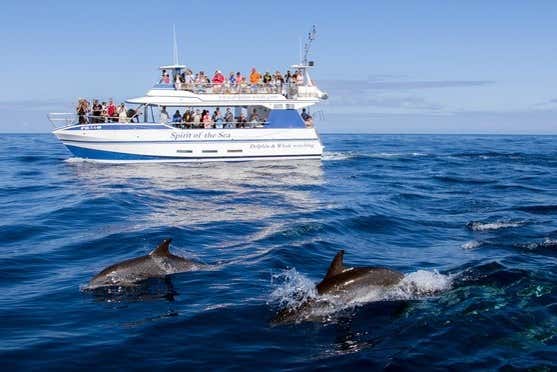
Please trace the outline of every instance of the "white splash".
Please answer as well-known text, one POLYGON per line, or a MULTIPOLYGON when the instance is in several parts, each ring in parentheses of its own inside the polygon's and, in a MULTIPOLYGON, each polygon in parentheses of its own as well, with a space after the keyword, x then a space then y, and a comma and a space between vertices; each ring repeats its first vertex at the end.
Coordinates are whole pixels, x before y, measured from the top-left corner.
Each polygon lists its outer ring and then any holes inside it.
POLYGON ((420 270, 406 274, 402 280, 396 285, 391 287, 383 287, 377 286, 361 288, 360 290, 334 295, 318 295, 315 288, 315 283, 294 269, 290 269, 272 277, 273 281, 277 281, 277 285, 271 294, 268 303, 277 305, 282 309, 286 308, 293 309, 299 308, 309 300, 315 300, 309 312, 301 315, 302 319, 298 319, 298 322, 311 317, 321 317, 331 315, 342 310, 371 302, 422 299, 433 296, 449 289, 452 284, 452 277, 433 271, 420 270))
POLYGON ((472 250, 477 248, 481 246, 483 243, 479 241, 475 240, 471 240, 461 245, 462 248, 466 250, 472 250))
POLYGON ((509 228, 520 227, 526 223, 522 221, 500 221, 481 223, 483 222, 474 221, 467 224, 467 226, 474 231, 488 231, 509 228))
POLYGON ((344 152, 330 152, 326 151, 323 153, 322 160, 325 161, 329 161, 346 160, 351 158, 352 154, 344 152))
POLYGON ((309 299, 317 297, 317 292, 315 288, 315 283, 308 278, 301 274, 294 268, 284 271, 272 277, 272 281, 278 283, 276 287, 270 296, 269 303, 276 303, 281 307, 295 307, 309 299))

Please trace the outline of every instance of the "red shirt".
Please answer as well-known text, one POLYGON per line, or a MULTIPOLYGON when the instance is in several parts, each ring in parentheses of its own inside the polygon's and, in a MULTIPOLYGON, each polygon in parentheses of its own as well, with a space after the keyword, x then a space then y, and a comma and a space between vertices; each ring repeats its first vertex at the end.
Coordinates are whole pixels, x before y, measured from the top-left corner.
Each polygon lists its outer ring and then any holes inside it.
POLYGON ((225 80, 224 74, 218 73, 216 74, 215 74, 212 80, 213 83, 218 84, 223 84, 225 80))
POLYGON ((107 112, 108 116, 114 116, 116 110, 116 106, 113 104, 109 104, 107 108, 107 112))

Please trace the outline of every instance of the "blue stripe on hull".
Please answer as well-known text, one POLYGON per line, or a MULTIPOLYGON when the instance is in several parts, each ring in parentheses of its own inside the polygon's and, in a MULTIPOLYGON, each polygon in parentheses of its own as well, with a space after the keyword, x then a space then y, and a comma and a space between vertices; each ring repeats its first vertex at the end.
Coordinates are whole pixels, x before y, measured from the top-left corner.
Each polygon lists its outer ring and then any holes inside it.
POLYGON ((149 161, 180 160, 235 160, 259 158, 291 158, 316 157, 321 157, 321 154, 310 154, 288 155, 271 155, 249 156, 213 157, 192 157, 178 156, 174 157, 170 156, 155 156, 132 154, 108 151, 92 149, 68 145, 66 145, 69 151, 75 156, 80 158, 96 160, 132 161, 149 161))

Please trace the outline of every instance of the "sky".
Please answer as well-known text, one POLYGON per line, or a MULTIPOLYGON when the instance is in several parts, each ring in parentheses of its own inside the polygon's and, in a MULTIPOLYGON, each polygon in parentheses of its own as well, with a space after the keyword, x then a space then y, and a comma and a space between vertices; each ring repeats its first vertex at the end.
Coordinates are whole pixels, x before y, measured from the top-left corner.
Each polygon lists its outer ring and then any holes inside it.
POLYGON ((299 43, 315 24, 318 32, 309 57, 317 63, 311 75, 319 86, 328 92, 330 99, 312 108, 319 130, 324 133, 478 133, 501 134, 557 134, 557 76, 555 72, 557 57, 557 1, 470 0, 298 1, 128 1, 21 1, 4 2, 0 14, 0 77, 3 85, 0 91, 0 132, 48 132, 51 128, 46 113, 70 111, 78 97, 122 100, 143 95, 158 78, 158 67, 172 62, 172 25, 176 27, 180 61, 196 71, 248 71, 253 66, 263 71, 285 70, 292 64, 299 62, 299 43))

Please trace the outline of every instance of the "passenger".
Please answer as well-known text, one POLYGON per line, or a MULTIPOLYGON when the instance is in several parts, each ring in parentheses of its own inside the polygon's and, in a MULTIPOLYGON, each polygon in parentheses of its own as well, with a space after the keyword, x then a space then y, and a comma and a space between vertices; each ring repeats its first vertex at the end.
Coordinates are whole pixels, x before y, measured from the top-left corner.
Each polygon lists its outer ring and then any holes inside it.
POLYGON ((307 113, 305 108, 303 108, 302 111, 301 116, 304 121, 306 127, 310 128, 313 127, 313 119, 311 115, 307 113))
POLYGON ((224 83, 225 81, 225 77, 220 70, 217 70, 214 75, 212 81, 213 84, 218 84, 220 85, 224 83))
POLYGON ((301 116, 304 121, 306 121, 310 118, 312 117, 307 113, 305 108, 303 108, 302 111, 301 116))
POLYGON ((139 112, 135 109, 128 109, 126 113, 127 114, 128 122, 132 123, 134 122, 139 123, 139 115, 141 115, 141 112, 139 112))
POLYGON ((101 122, 105 123, 105 122, 109 121, 107 119, 108 116, 107 111, 107 105, 105 101, 103 101, 101 105, 102 109, 101 114, 101 122))
POLYGON ((296 84, 299 85, 303 85, 304 81, 304 77, 302 72, 299 69, 297 72, 296 84))
POLYGON ((281 73, 277 70, 274 75, 274 82, 277 83, 283 84, 284 83, 284 79, 281 73))
POLYGON ((192 115, 192 119, 193 127, 197 128, 200 127, 201 121, 201 115, 199 109, 196 109, 194 114, 192 115))
POLYGON ((225 126, 227 128, 232 128, 233 126, 234 117, 230 108, 227 108, 226 111, 224 118, 225 126))
POLYGON ((214 75, 211 81, 213 86, 213 93, 222 93, 223 89, 223 84, 225 83, 226 79, 225 77, 220 70, 217 70, 214 75))
POLYGON ((288 84, 289 83, 291 82, 292 76, 289 70, 287 70, 286 74, 284 76, 284 82, 288 84))
POLYGON ((204 114, 202 114, 202 119, 203 125, 205 129, 213 128, 213 124, 208 110, 204 110, 204 114))
POLYGON ((165 79, 166 74, 166 70, 164 68, 161 73, 161 77, 159 83, 159 84, 163 84, 165 79))
POLYGON ((252 86, 252 90, 256 90, 261 80, 261 74, 253 67, 250 74, 250 83, 252 86))
POLYGON ((271 74, 267 71, 263 76, 263 83, 266 84, 270 84, 272 82, 272 78, 271 74))
POLYGON ((259 116, 256 109, 253 109, 253 111, 249 119, 250 125, 251 129, 252 128, 258 125, 259 121, 259 116))
POLYGON ((184 81, 185 87, 184 89, 188 90, 192 90, 194 81, 192 74, 192 71, 188 69, 184 74, 184 81))
POLYGON ((260 124, 259 116, 258 115, 255 109, 250 119, 249 126, 250 128, 254 128, 259 126, 260 124))
POLYGON ((236 125, 237 128, 245 128, 247 123, 247 120, 243 112, 241 112, 239 118, 238 116, 238 121, 236 125))
POLYGON ((79 99, 76 108, 76 112, 78 116, 78 120, 79 124, 86 124, 87 122, 87 118, 86 116, 88 109, 86 102, 87 101, 83 99, 79 99))
POLYGON ((128 122, 127 111, 124 103, 121 103, 118 109, 118 122, 121 123, 126 123, 128 122))
POLYGON ((228 81, 231 87, 234 87, 236 84, 236 79, 234 73, 235 72, 230 72, 229 76, 228 81))
POLYGON ((101 121, 102 107, 98 100, 96 98, 93 102, 92 111, 92 118, 91 122, 94 123, 100 123, 101 121))
POLYGON ((237 72, 236 75, 235 79, 237 87, 237 91, 238 93, 242 93, 247 89, 245 85, 245 79, 240 72, 237 72))
POLYGON ((213 114, 212 120, 215 124, 215 127, 219 129, 222 129, 223 127, 223 118, 219 108, 217 107, 213 114))
POLYGON ((185 111, 182 117, 182 122, 185 123, 186 128, 190 128, 192 119, 192 114, 190 110, 189 109, 185 111))
POLYGON ((112 99, 110 99, 107 108, 107 114, 109 118, 109 122, 110 121, 114 122, 114 119, 117 114, 116 111, 116 107, 114 104, 112 99))
POLYGON ((179 111, 180 110, 176 110, 175 114, 174 114, 172 119, 172 123, 176 124, 180 124, 181 122, 182 117, 179 111))
POLYGON ((160 113, 160 123, 167 123, 169 119, 169 115, 167 111, 166 110, 166 106, 162 106, 160 113))

